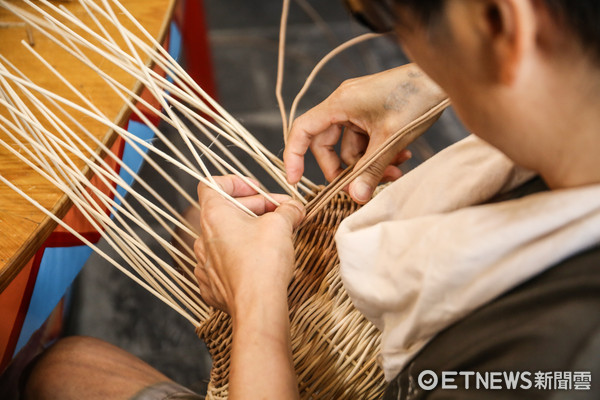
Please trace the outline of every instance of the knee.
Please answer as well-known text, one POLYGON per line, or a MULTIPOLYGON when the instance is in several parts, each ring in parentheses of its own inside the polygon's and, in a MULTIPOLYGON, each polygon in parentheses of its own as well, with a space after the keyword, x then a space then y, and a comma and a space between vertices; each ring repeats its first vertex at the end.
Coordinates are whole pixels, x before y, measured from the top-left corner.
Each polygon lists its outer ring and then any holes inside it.
POLYGON ((68 356, 79 353, 84 353, 96 347, 104 345, 102 341, 91 337, 79 336, 69 336, 59 340, 49 348, 45 353, 46 356, 51 357, 57 357, 68 356))
POLYGON ((103 342, 95 338, 74 336, 61 339, 41 354, 31 367, 29 374, 25 382, 24 399, 37 398, 45 398, 41 393, 52 393, 69 379, 80 374, 85 370, 87 365, 90 365, 91 357, 105 346, 103 342))
POLYGON ((168 381, 168 378, 141 360, 129 353, 104 341, 88 337, 69 337, 59 341, 46 351, 34 365, 25 387, 25 399, 82 399, 128 398, 143 388, 157 382, 168 381))
POLYGON ((34 369, 42 369, 50 366, 55 369, 62 370, 66 368, 70 368, 84 361, 96 352, 101 350, 106 344, 96 338, 78 336, 62 338, 45 351, 35 365, 34 369))

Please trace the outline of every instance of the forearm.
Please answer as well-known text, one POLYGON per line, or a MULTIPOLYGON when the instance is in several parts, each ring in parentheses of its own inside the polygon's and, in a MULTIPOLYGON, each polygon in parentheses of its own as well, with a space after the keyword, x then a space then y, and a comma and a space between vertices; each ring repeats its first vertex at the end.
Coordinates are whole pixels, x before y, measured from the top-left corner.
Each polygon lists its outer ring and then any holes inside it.
POLYGON ((298 393, 296 377, 292 361, 287 289, 293 275, 294 259, 293 232, 303 219, 305 211, 303 205, 285 196, 279 196, 280 205, 275 207, 238 176, 215 177, 215 181, 225 193, 236 198, 259 217, 249 217, 211 188, 201 183, 198 192, 200 211, 200 224, 203 235, 195 242, 194 249, 198 262, 195 273, 201 293, 207 303, 230 314, 233 327, 233 337, 229 373, 229 399, 298 399, 298 393))
POLYGON ((285 400, 298 398, 297 380, 293 366, 290 339, 289 319, 287 303, 287 294, 285 290, 272 290, 267 293, 262 293, 258 296, 249 296, 247 301, 240 301, 241 305, 237 307, 233 315, 233 340, 229 381, 230 399, 278 399, 285 400))

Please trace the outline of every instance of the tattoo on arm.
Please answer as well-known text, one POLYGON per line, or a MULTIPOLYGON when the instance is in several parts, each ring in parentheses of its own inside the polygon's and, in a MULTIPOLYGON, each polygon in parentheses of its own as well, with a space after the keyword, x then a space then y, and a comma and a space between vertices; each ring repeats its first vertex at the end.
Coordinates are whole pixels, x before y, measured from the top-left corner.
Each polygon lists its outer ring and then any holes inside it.
POLYGON ((419 87, 415 83, 411 81, 407 81, 398 84, 390 94, 389 94, 384 103, 384 109, 391 111, 400 111, 409 104, 410 99, 419 93, 420 91, 419 87))

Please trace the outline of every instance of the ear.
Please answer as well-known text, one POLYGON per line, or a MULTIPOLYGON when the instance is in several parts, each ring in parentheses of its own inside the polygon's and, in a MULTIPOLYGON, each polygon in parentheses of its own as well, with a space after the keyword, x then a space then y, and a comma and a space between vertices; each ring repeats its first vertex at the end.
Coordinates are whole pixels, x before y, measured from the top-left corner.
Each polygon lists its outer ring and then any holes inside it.
POLYGON ((536 42, 536 19, 532 0, 484 0, 480 5, 479 14, 482 39, 487 53, 488 60, 486 64, 492 79, 501 84, 510 85, 516 78, 520 68, 530 51, 534 50, 536 42))

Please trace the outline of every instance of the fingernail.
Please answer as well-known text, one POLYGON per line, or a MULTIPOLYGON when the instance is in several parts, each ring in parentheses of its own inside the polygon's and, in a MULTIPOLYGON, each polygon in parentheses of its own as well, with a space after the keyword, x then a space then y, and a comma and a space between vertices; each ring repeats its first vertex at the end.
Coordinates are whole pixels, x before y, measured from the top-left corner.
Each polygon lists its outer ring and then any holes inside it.
POLYGON ((358 181, 352 187, 352 197, 356 200, 360 202, 366 202, 370 199, 372 192, 371 186, 364 182, 358 181))

